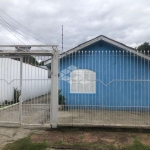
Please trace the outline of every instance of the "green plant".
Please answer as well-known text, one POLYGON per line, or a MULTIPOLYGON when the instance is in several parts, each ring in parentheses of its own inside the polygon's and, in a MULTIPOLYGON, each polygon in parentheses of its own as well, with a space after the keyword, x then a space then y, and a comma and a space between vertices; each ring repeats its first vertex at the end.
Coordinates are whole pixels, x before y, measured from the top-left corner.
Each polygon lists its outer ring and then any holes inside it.
POLYGON ((65 97, 61 94, 61 90, 58 91, 59 97, 59 105, 65 105, 65 97))
POLYGON ((9 105, 13 104, 13 101, 5 100, 3 103, 3 105, 9 105))
POLYGON ((20 91, 16 88, 14 88, 14 103, 18 103, 19 101, 20 91))
POLYGON ((46 143, 47 142, 42 141, 39 143, 33 143, 31 140, 30 136, 22 139, 20 139, 12 143, 7 144, 3 149, 4 150, 44 150, 50 146, 46 143))
POLYGON ((150 147, 148 146, 143 145, 139 140, 135 139, 133 145, 130 145, 126 147, 126 150, 150 150, 150 147))

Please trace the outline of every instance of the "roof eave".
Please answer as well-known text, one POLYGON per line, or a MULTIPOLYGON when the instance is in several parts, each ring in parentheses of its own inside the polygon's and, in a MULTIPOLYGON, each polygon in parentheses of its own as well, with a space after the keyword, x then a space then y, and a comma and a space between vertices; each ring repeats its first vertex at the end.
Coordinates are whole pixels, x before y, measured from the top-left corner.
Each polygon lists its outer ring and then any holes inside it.
MULTIPOLYGON (((136 50, 123 44, 108 38, 102 35, 100 36, 99 36, 91 40, 79 45, 79 46, 76 47, 72 49, 67 51, 67 52, 62 53, 60 56, 60 58, 65 57, 65 56, 70 54, 74 52, 76 52, 90 45, 102 40, 116 46, 117 47, 118 47, 132 53, 144 58, 150 60, 150 57, 147 56, 139 52, 135 51, 136 50)), ((45 63, 45 65, 50 63, 52 61, 50 60, 46 60, 48 61, 45 61, 44 65, 45 63)))

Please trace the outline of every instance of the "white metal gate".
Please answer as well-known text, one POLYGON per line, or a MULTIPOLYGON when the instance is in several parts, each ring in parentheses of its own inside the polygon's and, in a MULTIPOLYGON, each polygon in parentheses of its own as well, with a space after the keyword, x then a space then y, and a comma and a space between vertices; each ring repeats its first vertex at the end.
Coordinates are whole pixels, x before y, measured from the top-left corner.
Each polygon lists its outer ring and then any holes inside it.
POLYGON ((42 45, 28 45, 24 46, 20 45, 14 46, 6 46, 0 46, 3 47, 17 47, 17 50, 7 50, 0 52, 1 58, 0 57, 1 70, 0 72, 1 76, 0 80, 1 84, 1 99, 0 118, 0 122, 7 123, 5 122, 14 123, 18 123, 23 125, 27 124, 28 125, 50 125, 53 127, 57 127, 57 123, 58 95, 58 60, 59 54, 57 48, 54 44, 53 46, 49 45, 44 46, 42 45), (48 77, 48 69, 43 67, 37 60, 43 60, 49 58, 52 60, 51 71, 51 78, 48 77), (28 47, 52 47, 54 50, 41 50, 43 51, 35 50, 28 50, 28 47))

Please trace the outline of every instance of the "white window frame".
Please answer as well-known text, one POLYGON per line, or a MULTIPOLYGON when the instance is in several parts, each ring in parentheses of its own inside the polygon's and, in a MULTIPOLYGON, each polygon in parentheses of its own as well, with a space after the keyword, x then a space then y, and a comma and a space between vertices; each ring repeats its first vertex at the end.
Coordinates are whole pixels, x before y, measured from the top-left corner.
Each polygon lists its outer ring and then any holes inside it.
POLYGON ((96 93, 96 72, 95 72, 91 70, 83 69, 79 69, 72 71, 70 74, 70 93, 75 93, 88 94, 92 94, 96 93), (76 87, 74 91, 73 88, 74 88, 73 86, 72 88, 73 84, 77 84, 79 86, 79 84, 83 85, 81 89, 82 90, 81 92, 79 87, 78 88, 76 87), (86 75, 87 77, 84 76, 86 75), (89 79, 86 79, 87 78, 89 79), (90 88, 87 88, 88 87, 90 88))

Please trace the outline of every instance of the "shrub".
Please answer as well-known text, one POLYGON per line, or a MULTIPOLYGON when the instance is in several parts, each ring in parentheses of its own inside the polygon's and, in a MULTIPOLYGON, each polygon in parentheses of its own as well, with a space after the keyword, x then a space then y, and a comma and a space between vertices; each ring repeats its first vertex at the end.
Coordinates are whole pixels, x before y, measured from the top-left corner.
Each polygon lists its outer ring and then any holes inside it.
POLYGON ((16 88, 14 88, 14 103, 18 103, 19 101, 20 91, 16 88))
POLYGON ((3 105, 11 105, 15 103, 18 103, 19 101, 20 91, 16 88, 14 88, 14 100, 10 101, 11 100, 5 100, 3 103, 3 105))
POLYGON ((61 94, 61 90, 58 91, 59 97, 59 105, 65 105, 65 97, 61 94))

